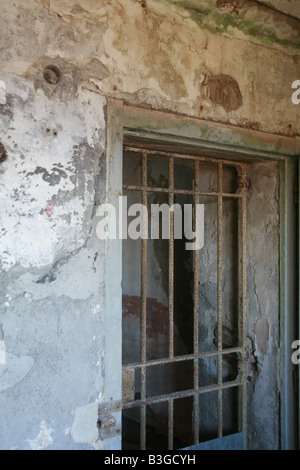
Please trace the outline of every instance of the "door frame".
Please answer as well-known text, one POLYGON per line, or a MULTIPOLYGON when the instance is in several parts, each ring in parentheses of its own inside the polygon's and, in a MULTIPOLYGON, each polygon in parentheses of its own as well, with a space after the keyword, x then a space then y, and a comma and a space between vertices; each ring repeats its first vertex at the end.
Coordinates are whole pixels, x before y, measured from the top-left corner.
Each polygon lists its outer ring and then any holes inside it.
MULTIPOLYGON (((300 445, 296 441, 299 435, 299 424, 293 419, 297 414, 299 395, 295 397, 293 387, 291 353, 291 344, 300 334, 298 327, 299 314, 297 296, 298 287, 296 274, 299 264, 297 257, 296 228, 294 197, 294 183, 298 175, 296 170, 300 151, 300 139, 296 137, 287 137, 206 121, 200 119, 125 105, 121 100, 109 99, 107 105, 106 191, 106 203, 113 204, 118 215, 118 199, 122 194, 122 176, 123 144, 127 142, 147 142, 152 146, 167 148, 184 148, 204 154, 231 158, 268 159, 279 161, 280 194, 280 362, 280 405, 281 449, 293 449, 300 445)), ((112 414, 119 425, 120 432, 107 440, 106 449, 121 449, 122 367, 122 239, 106 241, 105 276, 105 367, 105 403, 100 406, 99 413, 100 420, 103 412, 112 414)), ((121 226, 122 214, 119 214, 119 225, 121 226)))

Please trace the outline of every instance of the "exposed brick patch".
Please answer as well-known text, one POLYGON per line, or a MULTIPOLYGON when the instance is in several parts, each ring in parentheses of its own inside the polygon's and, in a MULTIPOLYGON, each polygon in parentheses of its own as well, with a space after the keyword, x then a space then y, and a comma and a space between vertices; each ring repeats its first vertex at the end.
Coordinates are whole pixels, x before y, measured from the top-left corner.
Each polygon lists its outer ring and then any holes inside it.
POLYGON ((207 84, 209 88, 211 102, 222 106, 227 113, 228 112, 239 109, 242 104, 242 97, 239 86, 236 80, 229 76, 221 74, 222 75, 218 75, 210 77, 207 84))

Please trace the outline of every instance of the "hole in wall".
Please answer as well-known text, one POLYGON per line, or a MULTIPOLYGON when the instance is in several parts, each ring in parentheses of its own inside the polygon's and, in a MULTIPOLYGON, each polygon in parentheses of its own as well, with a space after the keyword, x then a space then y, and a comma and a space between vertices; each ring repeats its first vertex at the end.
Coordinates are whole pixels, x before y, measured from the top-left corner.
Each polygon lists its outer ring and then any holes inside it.
POLYGON ((58 67, 57 67, 53 65, 47 65, 43 70, 43 76, 46 82, 51 85, 56 85, 60 82, 61 78, 61 73, 58 67))

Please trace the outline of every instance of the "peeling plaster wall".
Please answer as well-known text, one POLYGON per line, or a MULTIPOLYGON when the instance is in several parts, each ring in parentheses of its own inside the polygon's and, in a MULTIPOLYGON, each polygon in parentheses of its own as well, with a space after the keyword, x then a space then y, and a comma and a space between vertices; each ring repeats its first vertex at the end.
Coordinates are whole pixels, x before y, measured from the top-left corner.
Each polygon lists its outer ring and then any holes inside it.
POLYGON ((295 19, 250 1, 236 1, 218 2, 206 0, 200 4, 194 0, 147 0, 145 9, 138 0, 102 1, 91 0, 78 3, 72 0, 26 1, 14 0, 13 5, 1 0, 0 68, 13 74, 34 76, 46 60, 65 62, 74 80, 83 82, 84 86, 106 95, 123 99, 129 103, 162 109, 211 120, 287 135, 299 133, 299 120, 295 106, 291 106, 291 83, 298 78, 300 58, 299 20, 295 19), (211 102, 207 81, 209 77, 221 74, 228 75, 237 80, 242 98, 242 105, 237 109, 229 111, 220 104, 215 105, 211 102), (236 5, 236 11, 230 8, 230 4, 236 5))
POLYGON ((1 281, 0 335, 6 346, 6 364, 0 368, 1 407, 0 448, 84 448, 97 447, 97 436, 89 441, 87 433, 79 433, 77 424, 79 412, 82 419, 87 405, 88 419, 96 406, 94 425, 97 429, 97 404, 103 400, 103 353, 104 349, 103 326, 103 248, 94 231, 95 209, 104 195, 99 181, 104 178, 103 158, 105 147, 104 97, 79 88, 76 97, 65 102, 47 98, 42 91, 36 93, 32 81, 2 72, 0 82, 5 84, 5 102, 1 107, 1 140, 4 137, 9 158, 1 165, 1 281), (71 433, 74 425, 77 432, 71 433))
MULTIPOLYGON (((299 77, 299 21, 252 2, 200 2, 172 0, 149 0, 145 3, 137 0, 85 0, 81 2, 70 0, 0 0, 0 140, 1 144, 0 187, 1 200, 0 223, 0 340, 6 343, 6 366, 0 365, 0 447, 6 449, 97 448, 109 447, 103 435, 118 441, 119 423, 107 413, 108 434, 97 433, 97 404, 106 400, 104 361, 105 354, 104 321, 105 286, 104 273, 105 248, 95 235, 95 209, 105 198, 105 110, 107 97, 120 98, 126 103, 289 136, 299 135, 300 126, 297 106, 291 105, 291 83, 299 77), (57 66, 63 75, 57 86, 47 84, 43 78, 43 68, 50 64, 57 66)), ((258 269, 263 258, 256 250, 252 255, 252 296, 249 301, 255 312, 251 342, 260 372, 253 393, 253 401, 261 411, 263 397, 276 374, 272 360, 277 340, 276 318, 265 318, 263 283, 259 276, 269 280, 269 273, 258 269), (267 348, 264 339, 271 338, 267 348)), ((267 444, 263 418, 255 415, 251 422, 254 447, 277 447, 278 416, 272 412, 273 439, 267 444)), ((279 399, 274 396, 270 405, 275 410, 279 399)))

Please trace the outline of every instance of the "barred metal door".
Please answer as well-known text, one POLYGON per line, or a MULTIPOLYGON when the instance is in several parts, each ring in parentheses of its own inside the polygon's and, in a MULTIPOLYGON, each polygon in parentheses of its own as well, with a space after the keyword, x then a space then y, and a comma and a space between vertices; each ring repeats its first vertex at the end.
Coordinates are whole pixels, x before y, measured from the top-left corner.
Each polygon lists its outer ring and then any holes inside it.
POLYGON ((124 149, 123 194, 128 196, 128 204, 140 202, 147 208, 152 203, 181 204, 193 204, 194 210, 201 203, 204 208, 204 244, 201 249, 185 252, 182 243, 174 238, 174 211, 169 214, 170 238, 154 242, 145 232, 149 214, 143 211, 140 240, 123 240, 123 413, 123 449, 167 449, 184 448, 217 438, 242 432, 246 440, 246 378, 245 374, 246 346, 246 194, 247 187, 246 163, 181 154, 144 150, 128 147, 124 149))

